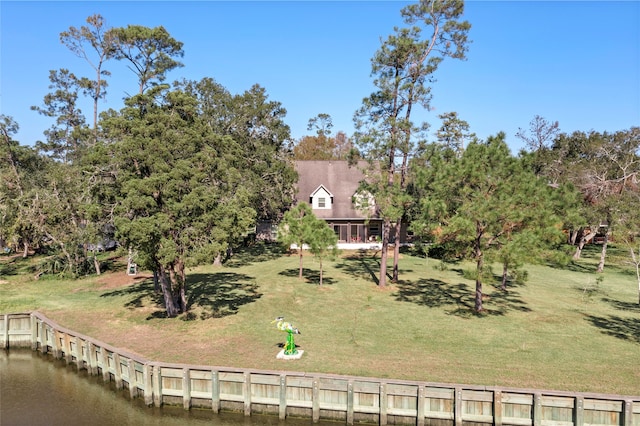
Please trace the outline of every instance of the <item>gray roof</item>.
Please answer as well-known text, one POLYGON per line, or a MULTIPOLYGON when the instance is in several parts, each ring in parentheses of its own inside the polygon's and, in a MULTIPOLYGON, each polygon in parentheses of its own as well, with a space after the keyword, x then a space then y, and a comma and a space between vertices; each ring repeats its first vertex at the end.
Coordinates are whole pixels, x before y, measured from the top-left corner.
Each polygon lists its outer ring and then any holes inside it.
POLYGON ((310 197, 321 185, 333 195, 332 209, 317 209, 313 212, 318 218, 327 219, 365 219, 367 215, 356 209, 352 202, 352 197, 357 191, 360 183, 365 176, 362 170, 368 165, 365 161, 360 161, 357 165, 349 166, 347 161, 332 161, 295 161, 295 167, 299 175, 297 186, 296 200, 310 203, 310 197))

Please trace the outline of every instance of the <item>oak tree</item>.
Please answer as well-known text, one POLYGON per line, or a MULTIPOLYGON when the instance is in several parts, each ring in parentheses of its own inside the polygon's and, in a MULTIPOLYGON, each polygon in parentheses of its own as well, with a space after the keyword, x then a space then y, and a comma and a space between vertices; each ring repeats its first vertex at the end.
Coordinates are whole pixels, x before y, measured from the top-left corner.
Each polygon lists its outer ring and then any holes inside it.
POLYGON ((212 261, 229 247, 229 241, 246 232, 255 222, 256 212, 252 204, 252 195, 244 184, 244 153, 238 143, 231 138, 214 133, 199 113, 199 105, 197 99, 185 91, 160 85, 125 101, 125 108, 108 118, 103 124, 110 138, 116 141, 107 147, 116 173, 116 185, 120 190, 115 223, 121 243, 138 251, 142 265, 158 272, 167 315, 173 317, 187 310, 186 266, 212 261))

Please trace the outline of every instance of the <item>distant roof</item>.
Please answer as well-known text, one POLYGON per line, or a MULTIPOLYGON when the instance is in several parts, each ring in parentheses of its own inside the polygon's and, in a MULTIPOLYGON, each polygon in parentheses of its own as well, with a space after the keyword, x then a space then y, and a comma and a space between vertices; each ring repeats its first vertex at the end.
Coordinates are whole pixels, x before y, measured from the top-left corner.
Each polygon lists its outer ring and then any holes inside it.
POLYGON ((333 195, 333 202, 332 209, 317 209, 313 212, 318 218, 327 219, 344 219, 366 218, 366 214, 356 209, 352 202, 352 197, 357 191, 360 183, 365 176, 362 170, 368 165, 366 161, 360 161, 357 165, 349 166, 348 161, 295 161, 295 167, 298 173, 298 177, 296 200, 309 203, 312 195, 321 185, 333 195))

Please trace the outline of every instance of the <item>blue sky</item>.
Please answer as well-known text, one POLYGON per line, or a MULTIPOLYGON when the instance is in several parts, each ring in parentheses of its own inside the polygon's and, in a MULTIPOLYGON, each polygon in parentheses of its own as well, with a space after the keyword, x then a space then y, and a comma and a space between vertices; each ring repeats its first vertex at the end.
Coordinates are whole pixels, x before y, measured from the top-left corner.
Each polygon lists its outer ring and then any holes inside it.
MULTIPOLYGON (((42 134, 53 122, 29 109, 40 104, 49 90, 48 70, 66 68, 79 75, 93 78, 93 70, 59 42, 59 34, 71 26, 80 27, 91 14, 101 14, 111 28, 133 24, 153 27, 163 25, 174 38, 184 43, 183 67, 170 73, 167 80, 213 78, 233 93, 242 93, 256 83, 265 88, 270 100, 281 102, 287 110, 286 121, 295 140, 307 134, 307 121, 321 112, 332 116, 335 130, 353 134, 353 114, 373 89, 369 60, 396 24, 401 26, 400 9, 411 2, 403 1, 84 1, 0 1, 0 114, 12 116, 21 127, 16 139, 30 145, 43 138, 42 134)), ((431 134, 439 127, 438 114, 455 110, 481 139, 503 130, 514 153, 523 145, 514 135, 537 115, 559 122, 562 131, 617 131, 640 125, 640 1, 488 1, 470 0, 465 4, 465 17, 472 25, 467 61, 445 60, 438 70, 433 88, 432 111, 416 113, 415 118, 431 123, 431 134)), ((122 64, 112 61, 105 66, 112 72, 106 101, 100 103, 100 109, 121 108, 124 95, 137 93, 136 76, 122 64)), ((80 106, 90 123, 92 108, 88 101, 80 106)))

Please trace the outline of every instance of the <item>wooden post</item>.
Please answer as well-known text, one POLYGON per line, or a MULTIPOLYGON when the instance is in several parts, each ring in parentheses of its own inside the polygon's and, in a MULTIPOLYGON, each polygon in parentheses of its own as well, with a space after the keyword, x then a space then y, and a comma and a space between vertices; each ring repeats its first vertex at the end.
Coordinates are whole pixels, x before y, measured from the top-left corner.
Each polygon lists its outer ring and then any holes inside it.
POLYGON ((386 426, 388 423, 387 413, 388 403, 388 399, 387 392, 386 383, 382 382, 379 389, 379 424, 382 426, 386 426))
POLYGON ((106 382, 110 380, 109 371, 109 367, 108 363, 109 361, 108 356, 105 356, 106 351, 104 347, 100 347, 100 350, 98 354, 98 362, 100 367, 101 365, 103 380, 106 382))
POLYGON ((120 355, 116 352, 115 352, 111 355, 113 356, 114 366, 114 377, 115 381, 116 389, 121 390, 123 387, 123 385, 121 373, 121 364, 120 355))
POLYGON ((354 425, 354 388, 353 381, 349 379, 347 386, 347 425, 354 425))
POLYGON ((80 342, 80 341, 79 337, 75 336, 74 338, 75 348, 76 362, 77 372, 80 372, 84 365, 83 362, 83 346, 80 342))
POLYGON ((631 400, 625 400, 623 403, 622 419, 621 424, 624 426, 632 426, 633 424, 633 401, 631 400))
POLYGON ((214 413, 218 413, 220 410, 220 394, 219 375, 218 371, 212 369, 212 409, 214 413))
POLYGON ((251 416, 251 374, 248 372, 243 372, 243 387, 244 409, 244 416, 251 416))
POLYGON ((279 401, 279 420, 285 420, 286 417, 287 401, 286 375, 281 373, 280 378, 279 401))
POLYGON ((493 412, 494 426, 502 426, 503 407, 502 404, 502 391, 496 390, 495 392, 494 390, 493 412))
POLYGON ((147 406, 151 406, 153 403, 153 387, 152 368, 147 362, 143 366, 144 395, 144 401, 147 406))
POLYGON ((5 313, 4 317, 4 321, 3 340, 3 348, 8 350, 9 346, 9 315, 5 313))
POLYGON ((420 384, 418 388, 417 401, 417 423, 416 421, 417 426, 424 426, 425 422, 425 402, 424 398, 425 392, 425 386, 420 384))
POLYGON ((153 398, 155 407, 160 407, 162 404, 162 382, 161 371, 160 366, 154 365, 153 370, 153 398))
POLYGON ((60 332, 61 350, 61 358, 64 359, 66 364, 68 365, 71 361, 72 357, 70 347, 71 347, 69 334, 60 332))
POLYGON ((462 426, 462 387, 455 387, 454 392, 454 424, 457 426, 462 426))
POLYGON ((187 368, 183 368, 182 386, 183 398, 183 408, 188 411, 191 407, 191 385, 190 370, 187 368))
POLYGON ((312 386, 312 422, 316 424, 319 420, 320 415, 319 398, 319 381, 317 377, 313 379, 312 386))
POLYGON ((30 314, 31 332, 31 345, 32 351, 36 351, 38 347, 38 324, 37 319, 33 313, 30 314))
POLYGON ((53 354, 56 359, 61 359, 62 357, 62 351, 60 347, 60 338, 59 333, 57 329, 52 329, 52 344, 53 354))
POLYGON ((575 398, 574 405, 574 425, 578 426, 582 426, 584 423, 584 399, 582 396, 578 396, 575 398))
POLYGON ((532 408, 533 419, 532 426, 541 426, 542 422, 542 395, 539 393, 535 393, 533 400, 533 410, 532 408))
POLYGON ((88 341, 85 343, 87 344, 88 364, 89 365, 88 370, 90 375, 94 376, 98 374, 98 363, 96 346, 92 342, 88 341))
POLYGON ((48 329, 45 324, 44 321, 39 320, 38 322, 40 341, 40 349, 43 354, 47 353, 48 351, 48 329))
POLYGON ((127 362, 129 381, 129 394, 132 399, 136 397, 138 393, 137 390, 137 376, 135 368, 135 361, 128 357, 127 362))

